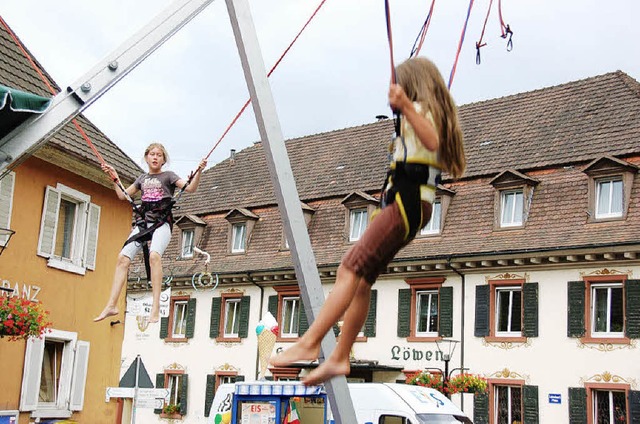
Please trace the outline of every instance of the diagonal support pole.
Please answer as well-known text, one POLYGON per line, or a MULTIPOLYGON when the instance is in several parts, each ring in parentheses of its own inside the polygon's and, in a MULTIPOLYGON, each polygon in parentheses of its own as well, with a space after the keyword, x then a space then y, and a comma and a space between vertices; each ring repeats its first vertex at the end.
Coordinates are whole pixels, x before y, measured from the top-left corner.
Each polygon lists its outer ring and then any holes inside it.
MULTIPOLYGON (((229 15, 250 95, 257 123, 267 158, 267 162, 286 235, 289 242, 299 287, 307 316, 315 320, 324 301, 324 295, 309 237, 305 223, 295 182, 283 137, 265 67, 249 7, 247 0, 226 0, 229 15)), ((339 424, 352 424, 357 422, 345 376, 339 376, 325 383, 335 422, 339 424)), ((322 356, 326 357, 335 347, 336 342, 333 332, 329 331, 322 341, 321 348, 322 356)))

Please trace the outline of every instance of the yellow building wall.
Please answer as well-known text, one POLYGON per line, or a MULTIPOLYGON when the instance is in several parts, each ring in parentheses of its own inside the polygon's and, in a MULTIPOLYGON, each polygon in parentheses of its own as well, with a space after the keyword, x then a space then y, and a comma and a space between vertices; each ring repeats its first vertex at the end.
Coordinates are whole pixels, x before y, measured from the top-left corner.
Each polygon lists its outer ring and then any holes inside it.
MULTIPOLYGON (((16 231, 0 258, 0 284, 9 281, 9 286, 36 297, 50 313, 54 329, 78 333, 78 340, 90 341, 90 352, 83 410, 73 414, 72 419, 81 422, 114 423, 116 419, 116 401, 105 403, 105 387, 117 386, 119 381, 121 349, 125 324, 111 326, 110 321, 119 319, 124 323, 125 294, 121 296, 119 304, 120 316, 97 323, 91 321, 102 309, 109 296, 117 255, 130 230, 131 208, 127 202, 120 201, 113 190, 36 158, 31 158, 15 169, 16 175, 10 228, 16 231), (84 276, 48 267, 47 259, 36 255, 46 186, 55 186, 58 182, 91 196, 91 202, 101 207, 96 264, 95 271, 88 270, 84 276)), ((26 342, 0 339, 0 365, 2 372, 0 387, 0 410, 18 410, 19 406, 26 342)), ((21 413, 19 423, 29 423, 29 413, 21 413)))

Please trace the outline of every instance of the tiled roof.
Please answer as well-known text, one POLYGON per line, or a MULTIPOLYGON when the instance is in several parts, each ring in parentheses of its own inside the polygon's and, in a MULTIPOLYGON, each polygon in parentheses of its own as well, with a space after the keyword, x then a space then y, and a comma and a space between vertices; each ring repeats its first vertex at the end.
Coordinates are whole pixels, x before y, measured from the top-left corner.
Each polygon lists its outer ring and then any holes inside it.
MULTIPOLYGON (((574 164, 592 160, 604 152, 617 157, 640 152, 640 84, 623 72, 618 71, 591 78, 496 99, 460 106, 460 116, 465 138, 465 147, 468 164, 464 179, 497 174, 507 169, 520 171, 574 164)), ((286 144, 300 199, 306 202, 315 199, 344 195, 358 190, 371 192, 381 188, 387 162, 387 146, 393 132, 392 120, 384 121, 288 140, 286 144)), ((202 214, 240 207, 253 207, 276 204, 262 144, 257 143, 204 172, 197 195, 185 196, 183 212, 202 214)))
MULTIPOLYGON (((52 97, 49 90, 4 26, 0 24, 0 84, 35 94, 45 97, 52 97)), ((133 181, 143 170, 83 115, 78 115, 77 120, 96 148, 108 163, 114 166, 124 181, 133 181)), ((95 155, 74 125, 70 122, 65 126, 48 141, 48 145, 60 149, 82 161, 92 163, 99 167, 99 162, 95 155)), ((53 88, 59 93, 60 88, 28 50, 23 46, 53 88)))

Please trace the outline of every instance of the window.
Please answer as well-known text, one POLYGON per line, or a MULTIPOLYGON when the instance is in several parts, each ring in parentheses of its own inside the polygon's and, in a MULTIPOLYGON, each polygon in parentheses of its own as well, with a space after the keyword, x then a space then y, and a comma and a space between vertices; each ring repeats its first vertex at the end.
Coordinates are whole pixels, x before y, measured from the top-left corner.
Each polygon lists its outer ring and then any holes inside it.
POLYGON ((592 423, 597 424, 622 423, 627 422, 627 410, 626 393, 625 391, 603 390, 592 390, 591 396, 592 398, 592 406, 591 404, 593 418, 592 423))
POLYGON ((238 291, 223 292, 220 297, 214 297, 212 301, 210 337, 222 342, 239 342, 248 336, 248 328, 250 308, 250 296, 243 296, 243 293, 238 291))
POLYGON ((20 405, 20 411, 32 411, 32 418, 67 418, 71 416, 72 411, 79 411, 83 408, 89 351, 89 342, 77 341, 77 333, 53 330, 41 338, 32 338, 28 340, 26 349, 20 405))
POLYGON ((596 180, 596 219, 611 218, 615 218, 622 217, 623 213, 623 182, 621 177, 609 178, 596 180))
POLYGON ((426 226, 421 229, 420 235, 432 235, 441 233, 442 207, 442 203, 440 199, 437 199, 432 205, 432 214, 430 219, 426 226))
POLYGON ((173 405, 178 405, 180 402, 180 389, 182 382, 183 374, 167 374, 167 384, 166 386, 169 390, 169 396, 167 402, 173 405))
POLYGON ((193 299, 188 296, 173 296, 170 300, 168 317, 162 317, 160 321, 160 338, 170 342, 186 342, 194 336, 196 307, 196 298, 193 299))
POLYGON ((398 299, 398 337, 406 337, 408 341, 433 341, 440 337, 452 337, 453 313, 453 287, 443 287, 444 278, 437 278, 425 278, 406 281, 410 288, 399 290, 398 299))
MULTIPOLYGON (((0 179, 0 229, 10 229, 13 200, 13 196, 15 181, 15 172, 10 172, 0 179)), ((9 239, 9 235, 2 232, 0 232, 0 246, 5 246, 9 239)))
POLYGON ((521 286, 516 286, 508 287, 500 287, 496 288, 495 309, 495 319, 496 327, 495 331, 497 336, 520 336, 522 323, 522 291, 521 286))
POLYGON ((359 240, 363 234, 367 226, 368 220, 368 214, 366 208, 359 209, 350 210, 350 220, 349 241, 353 242, 359 240))
POLYGON ((290 296, 282 298, 281 335, 284 338, 298 337, 299 329, 300 307, 300 296, 290 296))
POLYGON ((181 366, 174 364, 171 368, 166 370, 162 373, 156 374, 156 383, 155 387, 163 387, 169 390, 169 397, 164 401, 162 409, 155 409, 154 413, 158 414, 162 417, 170 417, 176 414, 182 416, 186 415, 187 411, 188 375, 181 366), (175 412, 164 412, 169 405, 175 408, 175 412))
POLYGON ((181 256, 184 258, 189 258, 193 257, 194 251, 194 238, 195 230, 192 229, 188 230, 182 230, 182 243, 181 256))
POLYGON ((91 203, 89 196, 59 183, 55 188, 47 186, 45 197, 38 246, 38 255, 49 258, 48 266, 84 275, 86 269, 95 269, 98 230, 100 215, 100 207, 91 203))
POLYGON ((521 226, 523 222, 524 205, 523 204, 523 190, 509 190, 501 192, 501 216, 500 223, 501 227, 506 227, 521 226))
POLYGON ((171 331, 171 338, 185 338, 186 334, 187 301, 188 300, 175 300, 172 305, 173 307, 171 331))
POLYGON ((596 337, 619 337, 623 336, 624 321, 623 300, 623 289, 621 283, 595 284, 591 285, 591 327, 592 335, 596 337))
POLYGON ((216 391, 217 391, 220 385, 230 383, 244 381, 244 376, 238 374, 232 367, 225 365, 223 371, 218 371, 214 374, 209 374, 206 376, 205 401, 204 416, 209 417, 213 411, 214 414, 227 411, 231 412, 231 393, 229 393, 223 401, 218 404, 216 412, 211 410, 216 391))
POLYGON ((308 329, 308 322, 301 298, 299 289, 297 285, 291 285, 289 286, 275 286, 274 289, 278 294, 269 297, 268 302, 268 310, 276 319, 279 325, 279 331, 277 335, 277 341, 289 342, 294 341, 308 329))
POLYGON ((522 387, 499 385, 495 385, 493 389, 494 401, 494 422, 497 424, 509 424, 523 422, 522 417, 522 387))
POLYGON ((238 224, 234 224, 232 227, 232 253, 236 253, 245 252, 246 240, 246 224, 242 223, 238 224))

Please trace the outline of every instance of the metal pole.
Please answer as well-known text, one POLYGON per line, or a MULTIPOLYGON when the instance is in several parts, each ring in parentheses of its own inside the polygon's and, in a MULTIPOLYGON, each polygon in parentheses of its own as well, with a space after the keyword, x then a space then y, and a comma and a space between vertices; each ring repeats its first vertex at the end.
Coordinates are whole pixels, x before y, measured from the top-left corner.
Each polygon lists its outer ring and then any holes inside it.
MULTIPOLYGON (((226 0, 228 10, 238 49, 263 145, 275 193, 287 238, 290 242, 290 248, 302 299, 307 315, 313 322, 325 300, 311 244, 305 223, 291 167, 286 149, 264 63, 247 0, 226 0)), ((356 418, 345 377, 340 375, 325 384, 336 424, 352 424, 356 422, 356 418)), ((321 343, 322 356, 326 357, 335 347, 335 336, 330 330, 321 343)))
POLYGON ((131 424, 135 424, 136 418, 136 407, 138 395, 139 376, 140 364, 140 355, 138 354, 135 360, 136 362, 136 370, 135 379, 134 394, 132 404, 132 413, 131 424))
POLYGON ((443 385, 443 389, 447 398, 450 398, 450 393, 446 390, 447 386, 447 382, 449 381, 449 363, 450 359, 448 354, 445 354, 444 357, 445 366, 444 371, 443 385))

